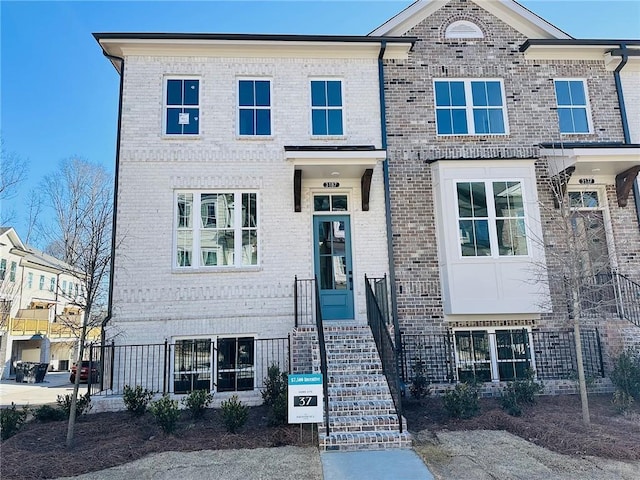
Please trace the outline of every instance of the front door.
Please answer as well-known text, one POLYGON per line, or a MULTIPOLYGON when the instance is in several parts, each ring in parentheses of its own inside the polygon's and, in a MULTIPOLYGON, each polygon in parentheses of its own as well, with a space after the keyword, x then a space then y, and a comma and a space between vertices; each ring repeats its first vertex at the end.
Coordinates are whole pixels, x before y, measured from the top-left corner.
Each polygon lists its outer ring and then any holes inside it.
POLYGON ((319 285, 320 303, 323 320, 354 319, 353 292, 353 281, 351 252, 350 219, 348 215, 324 215, 322 216, 314 216, 314 250, 315 272, 319 285))

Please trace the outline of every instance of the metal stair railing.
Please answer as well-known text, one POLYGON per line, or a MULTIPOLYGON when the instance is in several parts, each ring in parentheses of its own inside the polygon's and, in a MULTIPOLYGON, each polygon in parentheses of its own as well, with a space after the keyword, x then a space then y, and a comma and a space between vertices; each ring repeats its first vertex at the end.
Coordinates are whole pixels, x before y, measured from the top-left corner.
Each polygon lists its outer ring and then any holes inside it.
POLYGON ((618 313, 620 317, 628 320, 640 328, 640 285, 622 274, 615 272, 612 274, 617 303, 618 313))
POLYGON ((369 279, 365 274, 366 302, 368 323, 371 329, 382 364, 384 374, 388 384, 398 418, 399 430, 401 434, 403 430, 402 413, 401 389, 399 374, 399 360, 398 351, 395 347, 386 325, 385 317, 382 312, 373 290, 370 282, 378 279, 369 279))
POLYGON ((320 297, 317 277, 314 278, 315 290, 315 315, 318 339, 320 356, 320 368, 323 379, 324 409, 325 416, 326 434, 328 436, 330 432, 329 419, 329 407, 328 384, 329 380, 328 375, 327 361, 326 346, 325 342, 322 317, 320 305, 320 297))

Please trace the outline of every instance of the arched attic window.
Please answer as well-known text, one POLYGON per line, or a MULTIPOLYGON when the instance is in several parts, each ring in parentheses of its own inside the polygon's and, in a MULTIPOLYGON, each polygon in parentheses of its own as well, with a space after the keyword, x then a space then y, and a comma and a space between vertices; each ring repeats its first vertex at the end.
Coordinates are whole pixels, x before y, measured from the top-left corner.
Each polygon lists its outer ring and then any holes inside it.
POLYGON ((445 31, 445 38, 450 39, 458 38, 469 39, 473 39, 484 38, 484 35, 481 29, 475 24, 469 21, 463 20, 459 20, 448 25, 445 31))

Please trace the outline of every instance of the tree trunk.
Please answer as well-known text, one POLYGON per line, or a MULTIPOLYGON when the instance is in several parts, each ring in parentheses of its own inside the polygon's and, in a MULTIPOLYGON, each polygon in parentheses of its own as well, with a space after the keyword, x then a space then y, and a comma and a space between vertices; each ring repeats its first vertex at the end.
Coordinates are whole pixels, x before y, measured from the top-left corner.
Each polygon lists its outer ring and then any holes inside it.
POLYGON ((581 341, 580 324, 581 309, 577 296, 574 291, 574 317, 573 321, 574 335, 578 376, 579 391, 580 395, 582 411, 582 418, 583 422, 586 426, 590 426, 590 417, 585 375, 583 361, 582 345, 581 341))
MULTIPOLYGON (((76 417, 76 408, 80 383, 81 370, 84 351, 84 346, 86 337, 88 313, 86 310, 83 316, 83 321, 80 339, 79 353, 76 368, 76 372, 73 391, 71 401, 66 440, 66 446, 69 450, 73 446, 74 432, 76 417)), ((91 379, 91 368, 89 368, 88 379, 91 379)))

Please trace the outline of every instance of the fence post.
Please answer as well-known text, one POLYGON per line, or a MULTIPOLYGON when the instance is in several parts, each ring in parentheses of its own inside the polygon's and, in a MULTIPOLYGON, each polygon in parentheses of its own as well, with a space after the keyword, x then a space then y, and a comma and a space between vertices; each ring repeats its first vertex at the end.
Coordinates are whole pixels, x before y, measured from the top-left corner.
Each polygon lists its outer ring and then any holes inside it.
POLYGON ((287 338, 287 346, 288 366, 288 374, 292 374, 292 362, 291 341, 291 335, 292 334, 288 333, 287 338))
MULTIPOLYGON (((87 397, 91 396, 92 375, 93 365, 93 343, 89 343, 89 363, 88 367, 87 388, 87 397)), ((80 375, 82 364, 82 358, 80 364, 77 369, 76 372, 77 375, 80 375)))
POLYGON ((606 377, 605 376, 604 364, 600 337, 598 328, 596 327, 595 329, 596 343, 598 351, 600 366, 600 373, 602 378, 606 377))
POLYGON ((167 393, 168 373, 168 341, 169 340, 165 339, 164 346, 164 358, 163 379, 163 395, 167 393))
POLYGON ((109 386, 112 391, 113 389, 114 377, 115 355, 115 342, 116 341, 112 340, 111 347, 110 371, 110 384, 109 386))
POLYGON ((295 275, 294 278, 294 324, 297 329, 298 326, 298 284, 297 275, 295 275))

